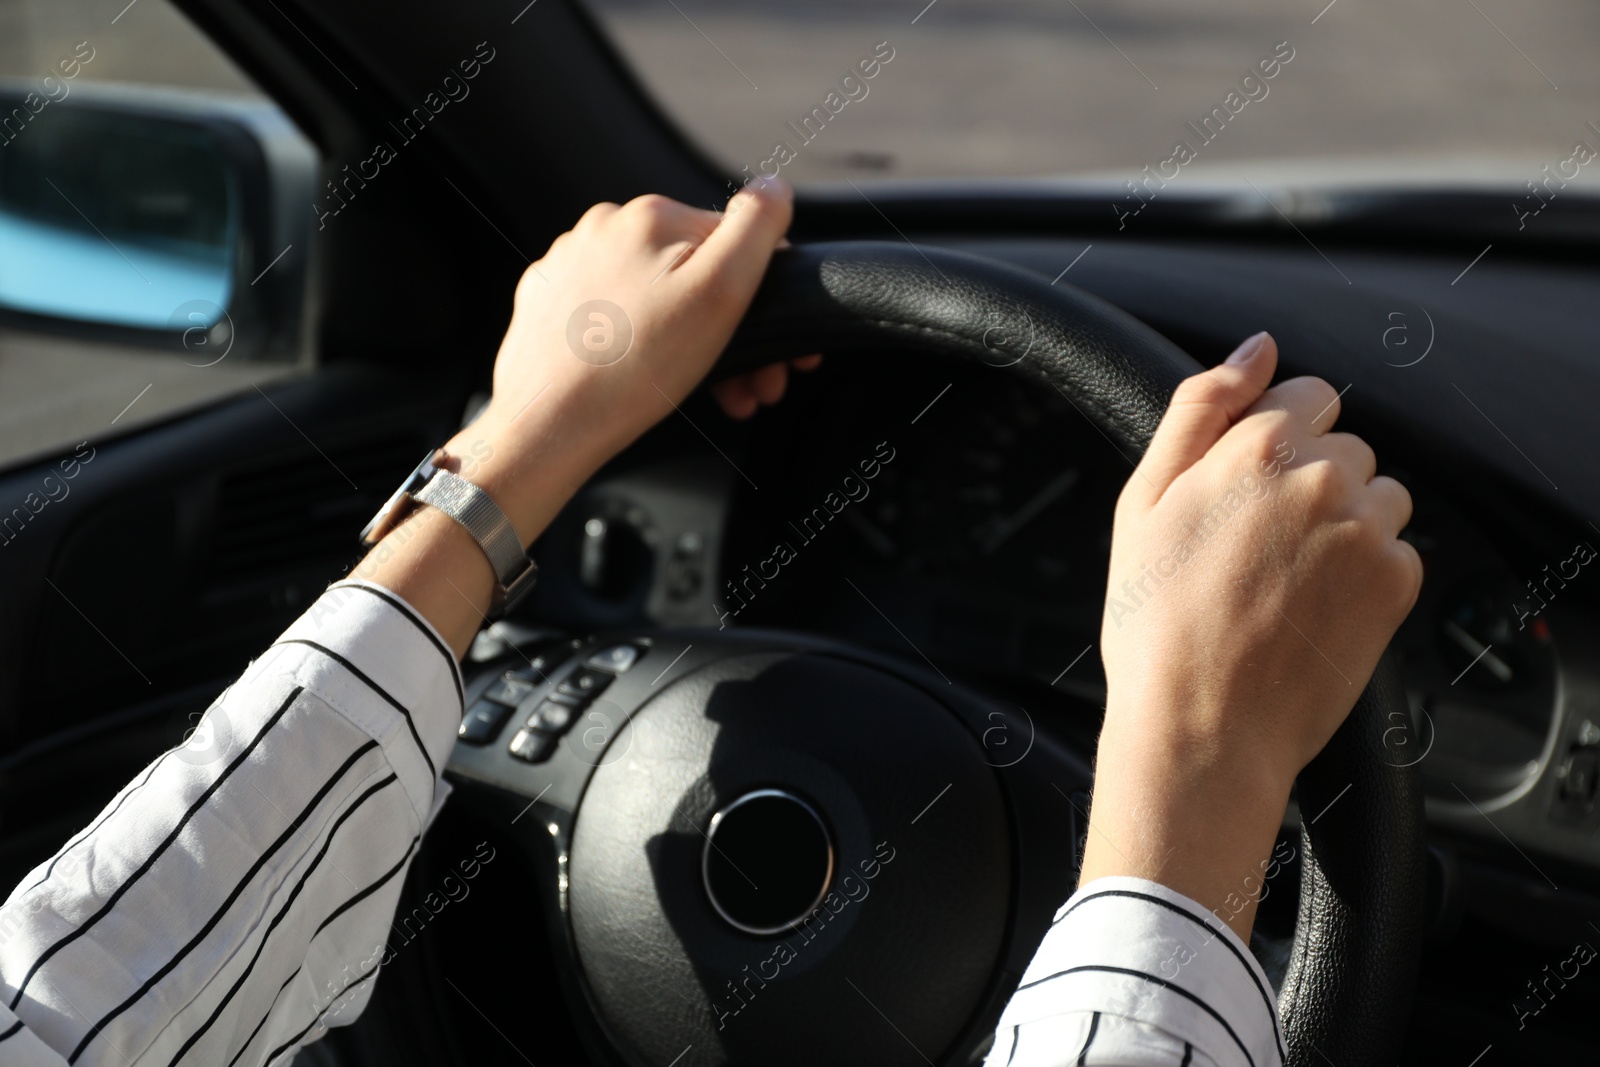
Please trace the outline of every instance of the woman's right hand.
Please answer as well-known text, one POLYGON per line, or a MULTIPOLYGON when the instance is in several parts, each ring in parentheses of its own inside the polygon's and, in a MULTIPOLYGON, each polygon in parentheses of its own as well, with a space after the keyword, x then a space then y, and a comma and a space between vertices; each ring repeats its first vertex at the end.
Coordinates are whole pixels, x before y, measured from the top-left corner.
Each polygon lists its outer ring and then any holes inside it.
MULTIPOLYGON (((1341 410, 1338 392, 1319 378, 1295 378, 1268 389, 1278 359, 1274 340, 1263 333, 1246 341, 1226 362, 1181 383, 1142 462, 1124 487, 1116 511, 1102 649, 1109 687, 1083 879, 1128 873, 1164 883, 1211 907, 1245 896, 1244 882, 1271 850, 1293 780, 1347 717, 1388 642, 1416 601, 1423 575, 1420 557, 1398 534, 1411 517, 1411 496, 1396 480, 1375 475, 1376 455, 1358 436, 1330 431, 1341 410)), ((1254 901, 1235 916, 1248 934, 1254 901)))

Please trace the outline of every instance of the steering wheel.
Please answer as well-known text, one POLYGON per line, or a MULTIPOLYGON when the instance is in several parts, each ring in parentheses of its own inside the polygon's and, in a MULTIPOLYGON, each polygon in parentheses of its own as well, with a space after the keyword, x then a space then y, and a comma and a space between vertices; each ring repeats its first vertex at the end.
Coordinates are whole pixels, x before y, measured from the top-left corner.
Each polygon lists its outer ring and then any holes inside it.
MULTIPOLYGON (((561 873, 555 884, 571 989, 598 1055, 626 1064, 969 1064, 982 1055, 995 1020, 1076 878, 1075 841, 1084 832, 1092 752, 1052 723, 953 684, 934 667, 798 634, 734 630, 620 635, 632 654, 597 645, 576 658, 638 655, 545 764, 512 768, 503 746, 458 753, 454 769, 532 799, 538 786, 561 873)), ((1090 295, 981 258, 934 249, 866 242, 810 245, 780 252, 716 373, 721 376, 821 350, 835 361, 891 351, 978 361, 1057 390, 1129 458, 1145 449, 1177 384, 1202 367, 1144 324, 1090 295)), ((1299 921, 1279 1004, 1289 1064, 1390 1062, 1398 1055, 1420 954, 1426 881, 1423 800, 1415 769, 1392 757, 1389 734, 1410 721, 1403 692, 1387 655, 1347 721, 1296 783, 1301 811, 1319 814, 1302 828, 1299 921)))

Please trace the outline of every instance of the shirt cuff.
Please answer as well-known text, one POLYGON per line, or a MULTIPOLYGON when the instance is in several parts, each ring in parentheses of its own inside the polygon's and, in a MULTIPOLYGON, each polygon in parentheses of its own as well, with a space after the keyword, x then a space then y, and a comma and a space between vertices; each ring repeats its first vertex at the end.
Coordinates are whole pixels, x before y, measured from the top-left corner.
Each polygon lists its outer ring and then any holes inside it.
POLYGON ((1157 883, 1135 877, 1107 877, 1083 885, 1059 911, 1000 1021, 1002 1036, 1007 1027, 1027 1028, 1068 1013, 1098 1013, 1154 1027, 1208 1054, 1220 1066, 1275 1067, 1283 1061, 1284 1049, 1273 992, 1264 972, 1240 937, 1191 898, 1157 883))
MULTIPOLYGON (((270 661, 265 656, 256 669, 285 672, 380 742, 393 759, 417 763, 420 771, 435 782, 452 752, 463 711, 462 681, 459 666, 451 650, 428 621, 398 595, 383 587, 357 579, 332 584, 276 641, 270 661)), ((419 817, 430 820, 435 790, 430 784, 419 802, 419 817)))

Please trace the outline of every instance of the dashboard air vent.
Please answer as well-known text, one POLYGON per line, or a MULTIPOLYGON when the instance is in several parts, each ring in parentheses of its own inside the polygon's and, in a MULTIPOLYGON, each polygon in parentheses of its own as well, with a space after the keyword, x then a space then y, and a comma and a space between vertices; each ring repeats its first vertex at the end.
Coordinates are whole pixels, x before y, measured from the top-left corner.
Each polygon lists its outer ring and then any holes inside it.
POLYGON ((302 453, 281 454, 269 460, 238 467, 222 475, 218 488, 213 546, 207 584, 214 589, 242 586, 335 561, 347 561, 356 551, 356 533, 421 457, 426 447, 419 436, 403 433, 326 445, 321 455, 308 444, 302 453))

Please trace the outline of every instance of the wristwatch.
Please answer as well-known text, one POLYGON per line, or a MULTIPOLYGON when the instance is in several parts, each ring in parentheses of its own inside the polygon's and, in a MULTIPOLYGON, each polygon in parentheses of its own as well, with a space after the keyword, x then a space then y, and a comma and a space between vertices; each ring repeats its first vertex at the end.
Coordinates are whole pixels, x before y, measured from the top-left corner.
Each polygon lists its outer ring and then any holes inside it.
POLYGON ((538 566, 526 554, 513 525, 488 494, 469 480, 434 465, 438 450, 430 452, 361 531, 361 543, 369 549, 390 532, 418 503, 435 507, 465 528, 486 556, 497 578, 497 585, 488 618, 495 619, 511 611, 535 586, 538 566))

